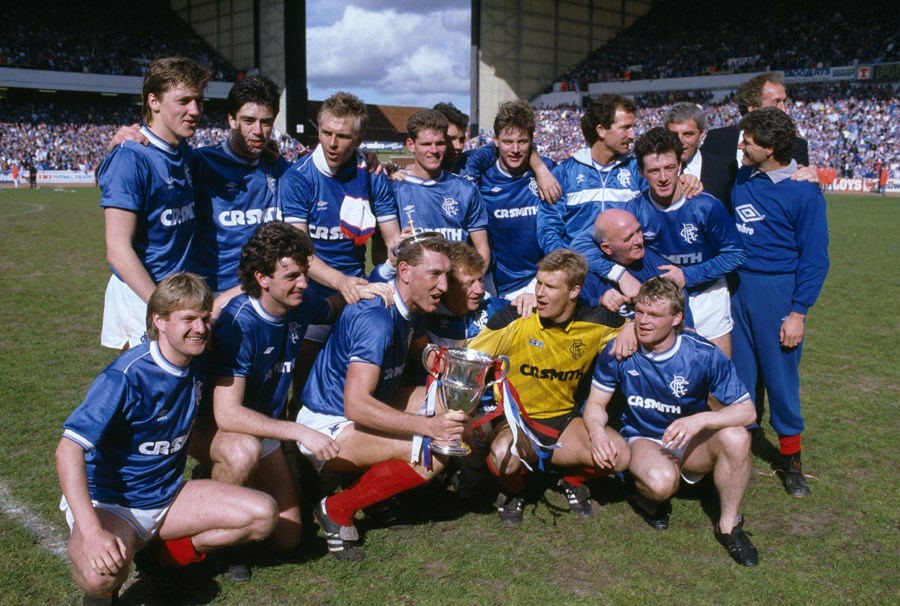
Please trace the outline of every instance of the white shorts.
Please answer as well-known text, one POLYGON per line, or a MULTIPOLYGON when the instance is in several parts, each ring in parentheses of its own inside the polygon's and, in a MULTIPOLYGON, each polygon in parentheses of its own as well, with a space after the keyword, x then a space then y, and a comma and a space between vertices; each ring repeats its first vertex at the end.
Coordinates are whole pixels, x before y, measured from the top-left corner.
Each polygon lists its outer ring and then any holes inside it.
MULTIPOLYGON (((681 468, 680 472, 682 479, 687 483, 693 485, 700 481, 707 474, 686 471, 681 468)), ((633 442, 637 440, 647 440, 659 444, 660 446, 664 446, 662 440, 648 437, 636 436, 637 437, 626 438, 626 443, 630 445, 633 442)), ((679 459, 680 464, 683 465, 683 452, 682 455, 679 459)))
MULTIPOLYGON (((103 503, 92 499, 94 509, 104 509, 116 515, 126 521, 136 532, 135 552, 139 550, 152 540, 158 533, 172 504, 162 508, 152 509, 144 509, 130 508, 114 504, 103 503)), ((73 515, 64 496, 60 500, 59 508, 64 514, 71 533, 75 521, 73 515)))
POLYGON ((306 332, 304 339, 317 343, 325 343, 333 330, 333 325, 329 324, 321 324, 319 325, 309 325, 306 332))
POLYGON ((262 448, 260 456, 260 460, 265 458, 277 450, 281 447, 281 441, 277 439, 271 438, 261 438, 260 440, 262 448))
POLYGON ((117 349, 121 349, 127 344, 130 348, 139 344, 146 338, 146 322, 147 304, 137 295, 120 279, 114 275, 109 280, 105 295, 103 321, 101 333, 101 346, 117 349))
MULTIPOLYGON (((337 415, 331 415, 314 412, 306 407, 302 407, 297 416, 295 422, 303 425, 318 432, 326 435, 335 440, 345 428, 354 423, 345 417, 337 415)), ((301 453, 309 459, 318 472, 320 471, 326 462, 319 459, 301 443, 297 442, 298 447, 301 453)))
POLYGON ((689 296, 688 304, 693 317, 696 332, 701 336, 707 339, 718 338, 731 332, 734 324, 731 315, 731 302, 725 278, 720 278, 705 290, 689 296))
POLYGON ((536 285, 536 276, 528 284, 523 287, 513 291, 505 293, 501 296, 505 299, 512 301, 518 296, 522 294, 534 294, 536 285))

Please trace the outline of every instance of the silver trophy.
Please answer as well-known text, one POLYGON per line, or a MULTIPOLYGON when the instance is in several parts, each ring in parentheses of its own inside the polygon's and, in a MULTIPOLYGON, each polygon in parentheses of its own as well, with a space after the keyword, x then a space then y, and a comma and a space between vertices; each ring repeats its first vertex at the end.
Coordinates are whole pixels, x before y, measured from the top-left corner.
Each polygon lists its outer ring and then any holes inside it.
MULTIPOLYGON (((509 371, 510 361, 508 356, 493 357, 480 351, 464 348, 445 348, 430 343, 422 352, 422 361, 426 369, 435 379, 440 381, 441 393, 444 404, 448 410, 460 410, 470 415, 476 408, 486 388, 490 387, 506 378, 509 371), (489 379, 492 370, 496 367, 499 362, 501 376, 489 379), (436 357, 430 368, 428 360, 433 351, 436 357)), ((472 451, 468 445, 460 441, 442 442, 431 440, 431 450, 440 454, 455 456, 466 456, 472 451)))

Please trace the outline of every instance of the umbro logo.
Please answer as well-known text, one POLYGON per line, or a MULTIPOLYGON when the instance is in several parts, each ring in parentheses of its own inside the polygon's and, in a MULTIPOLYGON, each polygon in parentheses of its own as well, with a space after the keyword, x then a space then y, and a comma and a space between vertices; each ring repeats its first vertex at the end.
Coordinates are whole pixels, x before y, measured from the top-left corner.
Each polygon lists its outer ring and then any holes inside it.
POLYGON ((747 204, 734 207, 735 214, 745 223, 760 221, 765 220, 765 216, 759 213, 752 204, 747 204))
POLYGON ((498 193, 502 191, 502 188, 498 187, 494 187, 490 190, 492 194, 493 193, 498 193))
POLYGON ((263 353, 266 355, 271 354, 274 349, 274 347, 269 347, 265 349, 263 353))
POLYGON ((629 374, 629 375, 635 377, 640 376, 640 372, 636 370, 632 369, 631 369, 626 372, 629 374))

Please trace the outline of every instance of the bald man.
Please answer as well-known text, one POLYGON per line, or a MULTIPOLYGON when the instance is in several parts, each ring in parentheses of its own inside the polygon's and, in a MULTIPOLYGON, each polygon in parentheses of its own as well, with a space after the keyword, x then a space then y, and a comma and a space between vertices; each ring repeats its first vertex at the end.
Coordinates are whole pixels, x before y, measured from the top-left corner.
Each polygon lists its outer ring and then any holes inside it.
MULTIPOLYGON (((662 275, 665 271, 658 268, 671 264, 668 259, 653 251, 645 248, 642 226, 632 213, 619 209, 610 209, 600 214, 595 220, 593 230, 583 232, 572 241, 572 249, 588 258, 589 274, 582 290, 582 296, 592 304, 599 304, 630 319, 633 315, 632 301, 620 289, 619 282, 626 274, 641 284, 652 277, 662 275), (598 252, 603 256, 603 262, 599 264, 598 252)), ((689 310, 685 309, 685 324, 693 328, 693 318, 689 310)))

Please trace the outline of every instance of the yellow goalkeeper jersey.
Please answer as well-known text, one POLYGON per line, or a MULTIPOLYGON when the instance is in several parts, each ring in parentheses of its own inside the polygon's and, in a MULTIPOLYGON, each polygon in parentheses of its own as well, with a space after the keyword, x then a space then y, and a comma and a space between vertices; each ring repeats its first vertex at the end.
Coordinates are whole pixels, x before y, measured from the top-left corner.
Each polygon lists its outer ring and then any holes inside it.
POLYGON ((572 317, 565 323, 557 325, 543 322, 535 312, 528 318, 521 318, 513 306, 502 309, 492 316, 483 330, 470 341, 468 347, 494 356, 507 355, 510 359, 509 380, 519 394, 523 407, 530 417, 537 419, 551 418, 569 413, 575 406, 576 394, 581 386, 589 384, 594 361, 597 355, 620 331, 624 322, 624 318, 601 307, 593 307, 579 301, 572 317))

